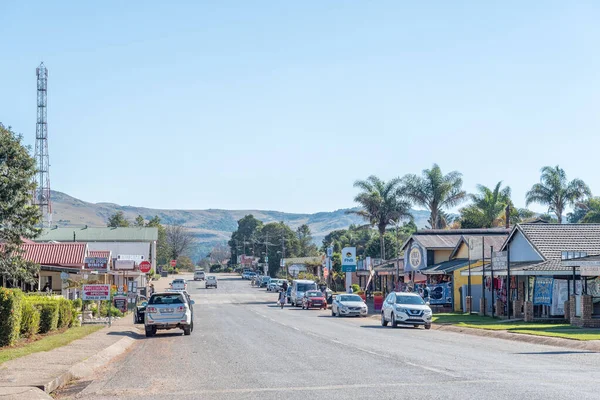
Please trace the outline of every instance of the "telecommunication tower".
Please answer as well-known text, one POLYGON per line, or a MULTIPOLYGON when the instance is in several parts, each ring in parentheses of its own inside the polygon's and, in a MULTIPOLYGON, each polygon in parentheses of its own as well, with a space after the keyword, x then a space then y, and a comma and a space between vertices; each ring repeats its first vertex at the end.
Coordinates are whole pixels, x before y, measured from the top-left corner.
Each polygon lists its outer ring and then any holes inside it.
POLYGON ((38 205, 42 214, 42 225, 46 224, 49 226, 52 221, 52 217, 50 193, 49 165, 48 142, 47 117, 47 83, 48 71, 43 62, 36 70, 37 80, 37 118, 36 131, 35 156, 38 172, 36 180, 37 185, 34 196, 34 204, 38 205))

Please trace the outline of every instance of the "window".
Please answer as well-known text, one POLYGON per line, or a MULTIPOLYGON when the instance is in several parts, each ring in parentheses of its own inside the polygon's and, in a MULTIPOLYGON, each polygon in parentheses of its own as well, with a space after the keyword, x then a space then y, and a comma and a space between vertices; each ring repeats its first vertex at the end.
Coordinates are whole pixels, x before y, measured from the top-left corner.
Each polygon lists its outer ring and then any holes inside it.
POLYGON ((401 304, 420 305, 425 304, 421 297, 417 296, 407 296, 399 295, 396 300, 396 304, 401 304))
POLYGON ((176 294, 163 294, 159 295, 153 295, 150 299, 149 304, 181 304, 185 303, 184 299, 183 299, 182 295, 176 294))

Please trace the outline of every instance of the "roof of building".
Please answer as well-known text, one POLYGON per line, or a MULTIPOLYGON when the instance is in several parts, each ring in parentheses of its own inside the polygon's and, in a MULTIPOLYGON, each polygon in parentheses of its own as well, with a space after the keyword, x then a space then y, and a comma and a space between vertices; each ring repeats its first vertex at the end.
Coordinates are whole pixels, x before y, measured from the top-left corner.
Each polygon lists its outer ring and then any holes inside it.
POLYGON ((420 270, 419 272, 426 275, 437 274, 447 274, 468 265, 470 260, 460 259, 455 259, 432 265, 420 270))
POLYGON ((21 246, 24 252, 23 258, 39 264, 55 266, 83 266, 87 247, 87 243, 44 243, 24 244, 21 246))
POLYGON ((89 250, 88 252, 88 256, 91 257, 106 258, 110 258, 111 252, 112 251, 106 250, 89 250))
POLYGON ((407 246, 411 239, 416 241, 424 247, 431 249, 454 249, 463 236, 478 236, 501 235, 507 235, 510 233, 510 229, 501 228, 492 228, 488 229, 469 229, 423 230, 415 232, 403 245, 402 250, 407 246))
POLYGON ((158 240, 158 228, 154 227, 126 227, 122 228, 100 227, 92 227, 74 228, 57 228, 45 229, 39 237, 34 240, 37 242, 48 242, 52 241, 65 242, 69 241, 92 242, 148 242, 158 240))
MULTIPOLYGON (((491 258, 491 253, 492 247, 496 251, 500 251, 504 243, 508 237, 508 233, 501 234, 489 235, 484 235, 484 258, 491 258)), ((454 250, 450 256, 451 259, 456 256, 462 244, 467 245, 469 238, 480 238, 483 236, 472 235, 463 235, 457 244, 454 250)))
POLYGON ((556 259, 561 260, 563 251, 585 251, 589 254, 600 254, 600 224, 550 224, 526 223, 517 225, 516 230, 521 231, 541 255, 546 259, 556 259))

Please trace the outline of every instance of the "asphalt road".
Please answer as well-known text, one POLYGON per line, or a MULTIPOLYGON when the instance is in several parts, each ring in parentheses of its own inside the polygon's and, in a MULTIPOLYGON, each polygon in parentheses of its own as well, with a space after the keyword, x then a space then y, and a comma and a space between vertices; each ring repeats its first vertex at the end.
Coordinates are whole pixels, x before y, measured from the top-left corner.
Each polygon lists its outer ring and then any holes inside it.
POLYGON ((76 395, 58 398, 109 399, 330 399, 334 398, 355 399, 545 399, 600 399, 600 354, 433 330, 381 327, 377 320, 369 318, 333 318, 329 312, 275 307, 276 295, 250 286, 249 282, 233 276, 220 276, 218 289, 205 289, 202 282, 190 282, 188 289, 195 301, 195 331, 186 338, 181 331, 161 331, 153 338, 139 338, 139 342, 129 354, 116 362, 76 395))

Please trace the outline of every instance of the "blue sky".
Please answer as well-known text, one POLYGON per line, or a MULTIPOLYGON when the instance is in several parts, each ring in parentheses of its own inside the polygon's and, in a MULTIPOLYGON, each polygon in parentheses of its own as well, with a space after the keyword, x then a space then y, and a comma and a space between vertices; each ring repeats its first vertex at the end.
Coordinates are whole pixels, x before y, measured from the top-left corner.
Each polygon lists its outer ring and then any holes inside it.
POLYGON ((48 114, 52 188, 88 201, 163 208, 272 209, 291 212, 315 212, 354 206, 354 181, 375 174, 385 179, 421 171, 436 162, 446 171, 461 170, 466 190, 473 191, 477 183, 493 186, 499 179, 512 187, 515 204, 524 207, 524 194, 538 179, 541 166, 560 164, 571 178, 583 178, 597 194, 600 182, 591 150, 599 145, 600 71, 599 26, 600 6, 597 2, 523 1, 484 2, 476 1, 403 2, 399 1, 181 1, 27 2, 6 0, 0 3, 0 121, 25 135, 27 143, 34 144, 36 109, 36 66, 43 60, 49 70, 48 114))

